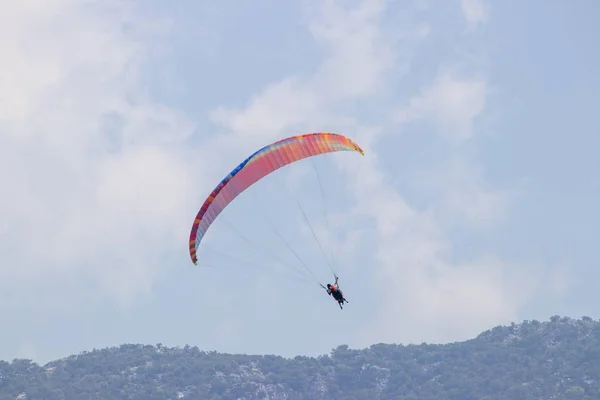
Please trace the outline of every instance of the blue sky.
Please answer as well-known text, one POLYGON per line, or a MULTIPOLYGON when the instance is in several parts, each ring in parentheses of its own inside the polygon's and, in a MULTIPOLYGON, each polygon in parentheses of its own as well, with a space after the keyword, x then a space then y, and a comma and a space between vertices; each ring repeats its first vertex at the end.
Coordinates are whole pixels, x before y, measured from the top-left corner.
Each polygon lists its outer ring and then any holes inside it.
POLYGON ((0 19, 3 72, 0 78, 0 177, 4 191, 0 200, 1 300, 0 359, 31 358, 43 362, 77 352, 126 342, 193 346, 226 352, 319 355, 343 343, 358 348, 381 342, 410 343, 464 340, 500 323, 560 315, 597 317, 600 256, 594 247, 600 226, 599 127, 597 113, 600 61, 595 46, 600 5, 590 0, 572 4, 536 1, 341 1, 168 2, 64 1, 40 3, 24 1, 4 6, 0 19), (367 151, 364 157, 348 153, 313 159, 327 197, 323 200, 311 162, 300 162, 257 184, 232 204, 206 235, 205 268, 193 268, 186 250, 192 220, 207 194, 233 167, 259 147, 283 137, 314 131, 338 131, 356 140, 367 151), (276 265, 270 255, 297 262, 270 222, 324 283, 331 279, 330 271, 293 199, 296 195, 320 239, 333 256, 341 284, 350 302, 342 312, 316 284, 294 278, 288 265, 276 265), (236 231, 269 251, 254 253, 236 231))

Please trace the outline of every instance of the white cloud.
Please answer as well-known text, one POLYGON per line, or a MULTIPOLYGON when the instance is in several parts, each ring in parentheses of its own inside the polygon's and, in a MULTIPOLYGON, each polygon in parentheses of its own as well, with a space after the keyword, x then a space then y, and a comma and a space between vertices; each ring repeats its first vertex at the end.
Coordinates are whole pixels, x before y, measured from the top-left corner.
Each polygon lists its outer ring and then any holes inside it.
MULTIPOLYGON (((361 1, 356 8, 347 8, 344 1, 327 0, 316 4, 309 13, 309 28, 318 45, 326 51, 323 60, 313 75, 307 78, 291 77, 270 85, 251 99, 248 105, 240 110, 215 109, 211 117, 242 141, 235 140, 246 148, 264 144, 278 137, 285 131, 330 131, 355 124, 354 119, 335 113, 336 106, 376 94, 385 88, 386 79, 392 71, 397 73, 393 48, 396 39, 388 38, 379 26, 381 16, 385 9, 385 1, 361 1)), ((222 142, 231 145, 231 138, 225 137, 222 142)))
POLYGON ((315 38, 328 52, 311 83, 312 89, 318 89, 321 98, 327 101, 348 101, 375 94, 385 88, 386 76, 394 65, 395 57, 391 40, 386 38, 380 27, 380 22, 386 7, 386 2, 382 0, 360 2, 356 8, 344 9, 345 2, 332 0, 327 0, 316 6, 316 13, 311 15, 309 28, 315 38))
POLYGON ((470 28, 476 27, 479 24, 487 22, 488 18, 488 11, 486 6, 483 0, 461 0, 461 6, 463 14, 470 28))
POLYGON ((426 120, 430 119, 433 126, 446 137, 458 140, 463 140, 471 137, 473 130, 473 120, 484 110, 487 88, 486 81, 478 77, 468 78, 457 77, 455 73, 449 70, 442 70, 438 75, 433 83, 422 90, 419 95, 411 99, 408 106, 395 111, 394 119, 396 123, 402 124, 418 120, 426 120))
POLYGON ((417 171, 413 174, 413 180, 418 189, 423 191, 430 198, 435 198, 436 202, 432 205, 439 213, 440 217, 448 222, 458 222, 462 220, 473 225, 486 226, 506 215, 510 199, 509 192, 488 187, 485 183, 482 168, 466 158, 461 146, 462 142, 473 139, 476 118, 481 115, 485 108, 488 91, 487 81, 480 77, 459 77, 457 73, 450 69, 442 69, 431 84, 426 86, 408 102, 408 106, 394 110, 393 121, 399 125, 422 122, 435 134, 439 134, 449 145, 443 158, 436 164, 417 171))
POLYGON ((441 223, 434 214, 413 209, 390 187, 385 184, 385 177, 378 167, 374 157, 369 157, 370 162, 362 168, 370 170, 353 186, 360 201, 355 210, 358 215, 367 215, 375 219, 377 232, 373 240, 378 244, 376 256, 377 264, 375 281, 379 297, 379 309, 373 311, 376 318, 365 328, 360 345, 367 345, 375 341, 436 341, 457 340, 476 333, 492 324, 515 317, 518 308, 531 292, 531 288, 523 288, 519 296, 515 296, 514 283, 523 278, 511 273, 505 264, 493 259, 479 259, 466 263, 455 263, 452 258, 453 244, 444 231, 441 223))
MULTIPOLYGON (((118 1, 81 2, 65 0, 49 2, 21 1, 3 5, 0 21, 3 72, 0 81, 0 179, 6 194, 0 200, 2 242, 9 243, 2 254, 1 281, 44 286, 55 295, 61 294, 54 289, 87 275, 92 277, 97 291, 127 302, 139 291, 147 290, 161 267, 154 260, 162 252, 184 244, 189 216, 181 212, 189 196, 189 167, 181 141, 193 130, 193 120, 148 98, 141 80, 144 63, 150 60, 156 44, 155 37, 165 33, 166 21, 141 18, 136 4, 118 1)), ((196 181, 202 178, 194 171, 196 181)))

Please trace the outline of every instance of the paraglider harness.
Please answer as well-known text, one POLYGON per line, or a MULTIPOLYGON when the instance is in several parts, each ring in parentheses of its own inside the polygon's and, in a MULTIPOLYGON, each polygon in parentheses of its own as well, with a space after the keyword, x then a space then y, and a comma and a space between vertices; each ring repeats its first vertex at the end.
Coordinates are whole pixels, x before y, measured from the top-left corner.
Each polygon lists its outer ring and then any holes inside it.
POLYGON ((332 285, 327 283, 327 287, 325 288, 328 294, 332 296, 338 303, 340 307, 340 309, 343 309, 343 304, 344 302, 348 303, 348 302, 345 298, 342 291, 339 288, 338 279, 339 279, 336 275, 335 278, 335 283, 332 285))

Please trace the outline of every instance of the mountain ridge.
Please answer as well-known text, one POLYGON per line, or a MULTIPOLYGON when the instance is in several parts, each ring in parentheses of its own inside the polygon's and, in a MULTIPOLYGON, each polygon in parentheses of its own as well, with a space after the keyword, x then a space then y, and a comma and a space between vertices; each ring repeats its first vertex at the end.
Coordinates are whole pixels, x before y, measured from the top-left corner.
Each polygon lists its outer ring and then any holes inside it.
POLYGON ((30 360, 16 359, 11 362, 0 361, 0 400, 65 399, 215 399, 273 400, 334 399, 459 399, 463 400, 520 399, 600 399, 600 321, 585 317, 574 319, 567 317, 554 316, 546 321, 527 320, 489 329, 469 340, 442 344, 374 344, 364 349, 351 349, 346 345, 340 345, 329 353, 316 357, 298 356, 290 358, 274 355, 231 354, 200 350, 197 346, 167 347, 161 345, 129 344, 85 351, 40 365, 30 360))

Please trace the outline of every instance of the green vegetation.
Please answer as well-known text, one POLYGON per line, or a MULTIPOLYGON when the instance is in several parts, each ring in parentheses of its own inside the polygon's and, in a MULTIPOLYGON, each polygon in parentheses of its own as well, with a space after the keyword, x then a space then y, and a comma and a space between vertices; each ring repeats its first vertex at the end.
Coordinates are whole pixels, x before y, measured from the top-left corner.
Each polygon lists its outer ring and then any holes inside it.
POLYGON ((167 348, 160 345, 129 345, 83 353, 40 366, 28 360, 14 360, 10 363, 0 361, 0 400, 123 399, 155 400, 178 399, 272 399, 343 399, 347 400, 400 399, 441 400, 600 399, 600 322, 586 317, 576 320, 556 316, 545 322, 531 321, 493 328, 468 341, 443 345, 425 344, 409 346, 378 344, 359 351, 341 345, 329 355, 316 358, 302 357, 287 359, 275 356, 232 355, 200 351, 197 347, 167 348))

